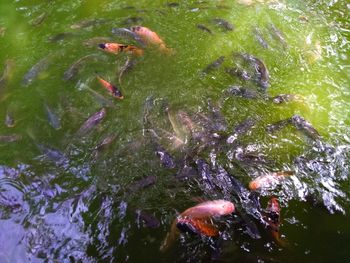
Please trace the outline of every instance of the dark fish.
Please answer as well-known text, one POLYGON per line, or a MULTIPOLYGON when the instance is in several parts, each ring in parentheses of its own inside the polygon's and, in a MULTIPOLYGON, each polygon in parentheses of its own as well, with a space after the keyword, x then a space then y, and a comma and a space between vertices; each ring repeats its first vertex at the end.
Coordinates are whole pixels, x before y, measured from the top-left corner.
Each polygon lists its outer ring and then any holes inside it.
POLYGON ((111 38, 107 37, 95 37, 88 39, 82 42, 83 45, 90 48, 97 48, 95 47, 99 45, 97 44, 110 42, 113 40, 111 38))
POLYGON ((38 76, 41 72, 45 71, 50 65, 52 62, 52 55, 49 55, 43 58, 34 65, 24 76, 22 83, 25 87, 29 86, 38 76))
POLYGON ((115 107, 114 103, 109 100, 102 95, 91 89, 92 88, 87 87, 87 89, 92 95, 96 100, 102 107, 106 107, 115 108, 115 107))
POLYGON ((113 142, 117 137, 117 135, 115 134, 110 134, 106 136, 98 145, 94 147, 93 154, 93 155, 96 159, 100 153, 108 148, 113 142))
POLYGON ((78 137, 79 136, 83 136, 87 134, 89 132, 97 125, 103 120, 106 115, 106 111, 105 108, 102 108, 101 110, 95 113, 84 122, 84 123, 77 132, 78 137))
POLYGON ((232 185, 232 193, 236 195, 239 199, 242 206, 245 212, 261 222, 261 223, 265 223, 265 222, 261 213, 261 209, 257 194, 249 191, 238 179, 233 176, 230 176, 232 185))
POLYGON ((52 43, 57 42, 58 42, 74 37, 78 35, 77 33, 69 32, 61 32, 63 33, 59 33, 55 35, 49 37, 48 40, 48 41, 52 43))
POLYGON ((263 61, 258 58, 246 53, 242 53, 237 55, 241 56, 245 61, 246 61, 250 63, 251 65, 255 70, 257 74, 257 83, 265 90, 268 88, 269 84, 269 73, 267 68, 263 61))
POLYGON ((210 169, 210 167, 205 161, 201 159, 197 159, 196 161, 197 169, 199 174, 202 178, 203 186, 204 189, 203 189, 205 193, 211 196, 214 194, 215 194, 215 190, 216 182, 214 177, 210 169))
POLYGON ((272 102, 276 104, 279 104, 291 101, 302 100, 302 97, 300 95, 292 94, 281 94, 271 98, 272 102))
POLYGON ((240 136, 247 133, 249 131, 253 128, 256 123, 256 119, 252 118, 249 118, 244 121, 240 123, 235 127, 232 135, 228 136, 227 141, 227 143, 232 143, 240 136))
POLYGON ((15 61, 11 59, 7 59, 5 62, 5 67, 2 76, 0 78, 0 92, 5 87, 8 81, 11 77, 13 73, 13 70, 15 66, 15 61))
POLYGON ((249 99, 254 99, 261 98, 261 95, 257 92, 253 90, 248 89, 238 86, 230 86, 229 89, 226 90, 225 93, 230 96, 234 96, 241 97, 249 99))
POLYGON ((225 57, 224 56, 220 56, 220 57, 211 63, 207 65, 205 69, 204 68, 202 72, 206 74, 210 72, 211 71, 218 69, 224 61, 225 59, 225 57))
POLYGON ((270 124, 266 127, 266 131, 269 133, 272 133, 282 129, 283 128, 287 125, 291 123, 291 119, 289 118, 287 119, 276 122, 272 124, 270 124))
POLYGON ((125 63, 122 67, 119 72, 118 79, 120 85, 121 85, 122 79, 123 76, 128 72, 133 69, 136 64, 136 59, 135 59, 131 57, 127 57, 127 59, 125 63))
POLYGON ((155 184, 156 182, 156 177, 154 176, 149 176, 147 177, 134 182, 131 184, 127 186, 127 189, 133 193, 134 193, 140 190, 155 184))
POLYGON ((283 34, 274 24, 270 24, 269 26, 270 32, 271 35, 282 44, 283 47, 287 47, 288 45, 283 34))
POLYGON ((226 120, 222 114, 218 106, 214 105, 211 100, 208 100, 208 104, 209 116, 213 121, 211 126, 214 131, 226 131, 227 129, 227 124, 226 120))
POLYGON ((38 16, 32 20, 30 22, 31 25, 34 26, 38 26, 43 23, 43 22, 47 16, 47 14, 48 13, 44 12, 42 13, 38 16))
POLYGON ((36 145, 43 155, 44 157, 45 158, 53 162, 58 166, 60 166, 67 167, 69 163, 69 160, 67 156, 59 150, 51 147, 49 147, 43 144, 36 144, 36 145))
POLYGON ((180 181, 189 179, 193 178, 198 177, 198 173, 197 170, 192 167, 185 165, 185 166, 181 168, 182 169, 178 171, 176 175, 176 179, 180 180, 180 181))
POLYGON ((307 121, 302 117, 298 115, 295 115, 291 117, 291 123, 299 130, 303 131, 305 135, 306 135, 311 138, 311 139, 316 140, 320 138, 320 136, 317 130, 307 121))
POLYGON ((237 208, 236 212, 242 221, 243 226, 244 224, 245 230, 244 232, 254 239, 260 239, 261 237, 260 231, 259 231, 257 226, 251 218, 241 209, 237 208))
POLYGON ((246 133, 255 125, 257 120, 254 118, 249 118, 244 121, 238 124, 234 129, 234 133, 238 135, 241 135, 246 133))
POLYGON ((61 128, 60 118, 58 116, 56 112, 45 103, 44 104, 44 108, 47 115, 48 120, 50 125, 56 130, 61 128))
POLYGON ((256 39, 261 46, 266 49, 268 48, 268 45, 266 41, 263 36, 262 32, 257 28, 254 28, 253 31, 254 34, 256 39))
POLYGON ((11 128, 15 126, 15 123, 12 112, 11 111, 7 111, 5 119, 5 125, 9 128, 11 128))
POLYGON ((73 79, 79 72, 81 68, 82 67, 90 60, 96 60, 100 58, 101 57, 97 54, 91 54, 84 56, 79 59, 76 61, 64 72, 63 79, 66 81, 73 79))
POLYGON ((286 125, 291 124, 299 130, 301 131, 307 136, 314 140, 320 139, 320 136, 317 130, 307 121, 302 117, 298 115, 295 115, 290 118, 276 122, 276 123, 268 125, 266 128, 267 131, 271 133, 281 129, 285 127, 286 125))
POLYGON ((224 19, 219 18, 216 18, 212 19, 212 22, 218 26, 222 27, 225 31, 232 31, 234 28, 233 24, 232 24, 224 19))
POLYGON ((264 155, 257 153, 252 153, 246 152, 241 148, 237 148, 235 154, 236 161, 237 160, 248 164, 255 163, 267 163, 268 161, 266 160, 264 155))
POLYGON ((242 69, 236 68, 226 68, 226 73, 227 73, 232 76, 234 77, 238 77, 243 80, 247 81, 252 79, 252 76, 246 71, 242 69))
POLYGON ((202 24, 197 24, 197 28, 206 32, 210 34, 213 34, 211 30, 209 28, 202 24))
POLYGON ((175 161, 174 160, 172 156, 163 148, 159 145, 157 145, 156 148, 156 153, 159 157, 162 165, 166 168, 167 168, 171 169, 176 167, 175 161))
POLYGON ((125 28, 112 28, 112 34, 113 34, 118 37, 122 38, 126 40, 131 40, 135 42, 141 46, 142 47, 146 47, 146 44, 144 40, 136 33, 129 29, 125 28))
POLYGON ((129 17, 123 20, 122 23, 123 25, 127 26, 131 26, 137 24, 141 24, 143 22, 143 18, 141 17, 136 16, 132 17, 129 17))
POLYGON ((97 19, 93 19, 83 20, 73 24, 73 25, 70 26, 71 29, 81 29, 95 26, 103 24, 108 22, 111 20, 99 18, 97 19))
POLYGON ((160 222, 157 218, 152 215, 147 213, 144 211, 140 209, 136 209, 135 212, 137 216, 137 222, 139 226, 140 221, 142 221, 144 226, 148 227, 149 228, 157 228, 160 226, 160 222))
POLYGON ((178 7, 180 4, 176 2, 175 2, 171 2, 166 4, 168 7, 173 7, 171 8, 178 7))
POLYGON ((9 135, 0 135, 0 142, 8 143, 13 142, 14 142, 18 141, 22 139, 22 136, 17 134, 13 134, 9 135))

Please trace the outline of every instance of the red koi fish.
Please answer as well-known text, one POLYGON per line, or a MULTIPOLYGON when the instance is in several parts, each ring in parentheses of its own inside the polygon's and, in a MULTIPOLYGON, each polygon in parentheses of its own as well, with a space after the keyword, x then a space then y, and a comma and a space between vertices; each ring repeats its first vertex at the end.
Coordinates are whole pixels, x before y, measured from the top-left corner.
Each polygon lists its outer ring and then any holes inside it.
POLYGON ((177 220, 176 227, 183 232, 188 232, 188 231, 196 234, 208 236, 210 237, 219 235, 219 230, 213 225, 211 221, 208 222, 208 221, 201 219, 182 218, 178 218, 177 220))
POLYGON ((269 189, 273 188, 277 185, 281 183, 283 180, 289 176, 293 175, 294 173, 290 171, 281 171, 283 172, 278 172, 270 173, 263 175, 260 176, 256 178, 249 183, 249 186, 250 190, 269 189))
POLYGON ((98 76, 97 77, 97 78, 102 85, 112 94, 112 96, 118 99, 123 99, 124 97, 119 89, 115 86, 107 81, 103 79, 98 76))
POLYGON ((179 234, 179 230, 186 231, 206 236, 216 236, 219 234, 219 230, 213 225, 211 218, 221 216, 228 215, 234 212, 235 210, 234 204, 232 202, 224 200, 215 200, 211 201, 207 201, 199 204, 193 207, 189 208, 182 213, 173 221, 170 232, 167 235, 160 248, 161 251, 166 251, 177 238, 179 234))
POLYGON ((141 49, 135 46, 131 45, 127 45, 115 43, 102 43, 98 45, 99 47, 100 48, 107 52, 115 54, 119 54, 119 53, 123 52, 139 56, 142 56, 144 53, 145 52, 141 49))
POLYGON ((171 49, 167 48, 163 40, 154 32, 149 29, 150 28, 139 26, 135 26, 130 28, 133 32, 140 36, 142 40, 146 43, 150 45, 158 46, 162 51, 167 53, 172 51, 171 49))
POLYGON ((266 209, 264 213, 264 219, 268 226, 270 233, 277 244, 282 247, 286 247, 287 246, 287 242, 286 241, 281 239, 280 230, 281 219, 280 212, 280 207, 278 199, 276 197, 272 197, 268 202, 266 209))

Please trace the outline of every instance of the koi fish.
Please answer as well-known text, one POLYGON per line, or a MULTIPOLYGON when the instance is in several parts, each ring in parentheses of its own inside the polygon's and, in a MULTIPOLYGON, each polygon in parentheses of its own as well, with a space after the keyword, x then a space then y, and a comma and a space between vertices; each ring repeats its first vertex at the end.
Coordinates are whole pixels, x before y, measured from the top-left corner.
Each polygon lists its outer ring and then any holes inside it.
POLYGON ((270 173, 263 175, 259 176, 249 183, 249 189, 253 190, 266 189, 270 189, 281 183, 285 178, 294 174, 292 171, 281 171, 283 172, 278 172, 270 173))
POLYGON ((98 81, 112 94, 112 96, 118 99, 122 99, 124 98, 120 90, 114 85, 101 78, 97 76, 98 81))
POLYGON ((151 45, 159 46, 160 50, 164 51, 165 52, 171 51, 171 50, 167 48, 163 40, 154 32, 149 29, 150 28, 139 26, 135 26, 130 28, 132 32, 136 33, 146 44, 151 45))
POLYGON ((218 229, 209 222, 202 220, 198 219, 184 218, 179 218, 176 223, 176 227, 183 232, 188 232, 196 234, 208 236, 210 237, 219 235, 219 233, 218 229))
POLYGON ((228 215, 235 211, 235 207, 233 203, 229 201, 223 200, 214 200, 210 201, 203 202, 186 210, 179 215, 173 222, 170 230, 160 248, 161 252, 167 250, 171 244, 175 241, 179 234, 179 230, 189 231, 195 233, 207 236, 216 236, 220 233, 215 227, 211 221, 211 217, 214 217, 228 215))
POLYGON ((280 206, 277 198, 276 197, 272 197, 268 202, 264 215, 264 219, 267 224, 271 234, 276 243, 281 246, 284 247, 287 245, 286 241, 285 241, 281 239, 280 230, 279 232, 281 222, 280 209, 281 211, 280 206))
POLYGON ((115 43, 102 43, 98 45, 99 47, 100 48, 107 52, 114 54, 118 54, 122 52, 129 53, 135 55, 141 56, 145 53, 144 52, 143 50, 132 45, 126 45, 115 43))

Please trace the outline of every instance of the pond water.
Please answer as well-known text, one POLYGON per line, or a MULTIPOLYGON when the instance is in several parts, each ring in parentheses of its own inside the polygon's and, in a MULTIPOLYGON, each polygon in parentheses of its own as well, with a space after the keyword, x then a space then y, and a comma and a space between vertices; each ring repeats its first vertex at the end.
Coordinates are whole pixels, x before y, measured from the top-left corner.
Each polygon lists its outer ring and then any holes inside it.
POLYGON ((114 1, 110 0, 50 1, 17 0, 0 3, 0 246, 0 262, 316 262, 343 261, 350 256, 349 194, 350 136, 350 64, 350 5, 345 1, 240 0, 236 1, 114 1), (177 231, 177 237, 164 249, 160 249, 174 220, 184 211, 203 200, 229 199, 236 207, 236 213, 211 218, 220 232, 214 237, 177 231), (112 34, 112 28, 129 28, 133 26, 144 26, 157 33, 167 46, 166 50, 151 44, 143 48, 137 41, 112 34), (271 237, 271 229, 254 212, 255 207, 263 214, 271 197, 277 197, 281 216, 278 238, 271 237), (248 190, 249 182, 256 177, 282 171, 293 173, 273 187, 257 191, 248 190), (145 49, 142 57, 121 51, 118 55, 105 52, 97 45, 106 42, 132 44, 145 49), (124 96, 122 100, 114 98, 99 82, 96 75, 118 86, 124 96), (82 125, 96 112, 100 112, 100 119, 90 128, 82 125), (122 68, 131 60, 133 67, 121 75, 122 68), (281 103, 276 103, 280 94, 288 94, 281 103))

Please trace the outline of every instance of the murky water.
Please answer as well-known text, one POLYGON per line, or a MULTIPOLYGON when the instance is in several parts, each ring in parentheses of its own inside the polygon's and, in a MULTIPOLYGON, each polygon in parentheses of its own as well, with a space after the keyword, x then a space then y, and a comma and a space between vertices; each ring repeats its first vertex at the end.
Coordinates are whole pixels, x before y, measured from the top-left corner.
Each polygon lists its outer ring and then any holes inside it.
POLYGON ((178 2, 148 1, 19 1, 0 2, 0 121, 0 262, 288 262, 317 262, 342 261, 349 257, 349 176, 350 84, 349 49, 350 30, 349 5, 346 1, 183 1, 178 2), (216 238, 182 233, 164 250, 160 248, 174 220, 180 213, 204 200, 226 199, 234 202, 238 213, 214 219, 220 233, 216 238), (143 56, 133 57, 125 53, 115 55, 104 52, 97 46, 103 41, 138 44, 112 35, 111 28, 126 28, 137 25, 146 26, 157 33, 171 51, 166 54, 156 47, 147 47, 143 56), (281 208, 280 239, 274 239, 269 228, 253 213, 256 207, 263 211, 272 196, 277 197, 281 208), (248 182, 261 175, 280 171, 293 171, 280 185, 255 193, 248 190, 248 182), (113 98, 97 79, 96 74, 118 85, 124 97, 123 101, 113 98), (107 115, 89 130, 81 128, 85 121, 104 107, 107 115), (133 59, 135 66, 118 80, 120 72, 128 59, 133 59), (273 98, 281 94, 292 94, 283 103, 274 103, 273 98), (276 122, 287 119, 285 126, 276 128, 276 122), (241 184, 238 191, 227 178, 241 184), (216 66, 207 66, 222 56, 216 66), (232 28, 217 18, 233 24, 232 28))

